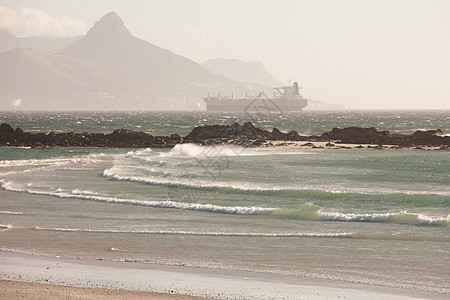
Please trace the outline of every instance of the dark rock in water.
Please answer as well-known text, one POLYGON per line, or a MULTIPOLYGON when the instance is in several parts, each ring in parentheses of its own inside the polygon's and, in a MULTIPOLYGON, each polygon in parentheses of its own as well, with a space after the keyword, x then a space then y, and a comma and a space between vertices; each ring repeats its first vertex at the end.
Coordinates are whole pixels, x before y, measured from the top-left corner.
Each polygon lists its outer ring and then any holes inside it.
POLYGON ((297 141, 303 140, 302 139, 303 137, 296 131, 291 131, 285 136, 286 138, 286 140, 297 141))
POLYGON ((118 129, 109 134, 93 133, 75 133, 71 132, 67 133, 56 133, 52 131, 46 134, 42 133, 30 134, 32 133, 24 133, 19 127, 15 130, 8 124, 2 124, 0 127, 0 145, 17 146, 40 147, 104 147, 133 148, 156 147, 161 148, 172 147, 182 139, 177 135, 180 139, 171 139, 165 136, 160 137, 149 135, 143 132, 138 132, 122 129, 118 129))
POLYGON ((195 127, 185 138, 185 139, 190 140, 195 140, 211 138, 216 138, 220 137, 223 132, 231 126, 225 125, 207 125, 203 126, 195 127))
POLYGON ((4 123, 0 125, 0 136, 4 136, 6 137, 14 135, 14 130, 9 124, 5 123, 4 123))
POLYGON ((428 145, 450 145, 450 137, 444 136, 442 130, 416 131, 412 135, 396 134, 390 134, 389 131, 377 131, 374 127, 368 128, 350 127, 345 129, 334 128, 329 132, 322 134, 321 138, 328 141, 331 140, 339 141, 343 143, 358 144, 396 145, 403 146, 428 145))
MULTIPOLYGON (((56 147, 98 147, 133 148, 168 148, 180 143, 191 142, 203 145, 235 144, 251 147, 263 145, 268 146, 272 145, 271 141, 327 141, 327 147, 335 147, 334 142, 339 142, 353 144, 372 144, 374 149, 383 149, 383 145, 392 145, 414 147, 426 146, 441 147, 440 149, 445 150, 450 146, 450 136, 443 136, 442 130, 416 131, 412 135, 396 134, 391 134, 387 131, 378 131, 374 128, 367 128, 351 127, 342 129, 336 128, 319 136, 301 136, 295 131, 284 133, 274 127, 272 132, 255 127, 250 121, 242 125, 235 123, 231 125, 209 125, 196 127, 184 138, 177 134, 173 134, 169 136, 154 136, 141 132, 123 129, 118 129, 109 134, 95 133, 56 133, 52 131, 46 134, 40 133, 33 134, 25 132, 19 128, 15 128, 5 123, 0 125, 0 146, 56 147)), ((311 142, 304 145, 310 145, 316 148, 311 142)))
POLYGON ((349 127, 343 129, 337 128, 333 128, 331 132, 324 133, 320 136, 325 140, 338 140, 344 143, 359 144, 363 143, 366 144, 379 143, 379 139, 386 136, 389 132, 379 132, 373 127, 369 128, 349 127))
POLYGON ((412 135, 412 136, 411 140, 414 145, 433 145, 435 146, 444 144, 449 145, 448 140, 450 140, 450 137, 441 136, 443 135, 443 134, 442 130, 438 129, 437 130, 419 131, 415 131, 412 135), (443 141, 447 140, 447 143, 443 142, 443 141))
POLYGON ((176 134, 171 134, 169 138, 170 140, 174 140, 181 141, 182 139, 180 135, 176 134))
POLYGON ((244 138, 249 139, 268 138, 268 132, 261 129, 255 127, 250 121, 242 125, 235 123, 230 126, 228 125, 208 125, 196 127, 184 138, 187 140, 194 141, 202 139, 214 139, 225 138, 229 139, 244 138))
POLYGON ((413 133, 413 137, 418 138, 425 137, 438 136, 442 136, 443 134, 442 130, 440 129, 436 129, 438 130, 419 131, 421 130, 416 131, 413 133))
POLYGON ((247 122, 242 125, 235 123, 230 126, 226 125, 210 125, 195 127, 185 138, 186 140, 195 141, 202 139, 218 139, 220 138, 235 139, 239 138, 244 139, 259 139, 282 140, 293 140, 297 141, 303 139, 295 130, 285 134, 276 128, 273 128, 272 132, 255 127, 251 122, 247 122))
POLYGON ((277 128, 273 128, 272 132, 271 137, 275 139, 281 138, 284 134, 285 133, 283 133, 277 128))

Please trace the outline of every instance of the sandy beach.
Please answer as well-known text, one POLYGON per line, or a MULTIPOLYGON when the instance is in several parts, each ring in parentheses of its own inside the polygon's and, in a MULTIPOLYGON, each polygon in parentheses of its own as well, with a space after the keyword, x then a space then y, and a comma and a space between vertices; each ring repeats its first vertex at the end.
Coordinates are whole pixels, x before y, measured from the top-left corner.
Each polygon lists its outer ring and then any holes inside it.
POLYGON ((247 272, 216 270, 126 262, 90 261, 71 259, 51 258, 1 251, 0 256, 1 299, 58 299, 65 297, 72 299, 137 299, 141 298, 152 299, 334 299, 341 297, 351 299, 446 299, 445 295, 428 292, 327 280, 247 272))
POLYGON ((64 298, 71 299, 150 299, 161 300, 170 299, 177 300, 199 299, 198 298, 189 296, 165 294, 138 291, 116 290, 72 287, 68 286, 63 286, 12 281, 0 281, 0 299, 7 299, 60 299, 64 298))

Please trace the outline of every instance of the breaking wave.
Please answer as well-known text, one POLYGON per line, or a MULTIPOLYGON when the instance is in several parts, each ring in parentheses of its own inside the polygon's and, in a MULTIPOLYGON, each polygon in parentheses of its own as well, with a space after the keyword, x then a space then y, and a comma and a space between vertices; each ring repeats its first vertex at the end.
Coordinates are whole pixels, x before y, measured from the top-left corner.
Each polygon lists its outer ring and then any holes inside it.
MULTIPOLYGON (((212 236, 235 237, 258 237, 281 238, 336 238, 359 239, 384 240, 405 240, 428 241, 450 241, 450 237, 440 236, 429 236, 407 235, 379 234, 371 234, 355 232, 329 232, 323 233, 307 232, 275 233, 253 232, 205 232, 191 231, 169 230, 128 230, 106 229, 73 228, 53 228, 37 226, 33 228, 14 228, 17 229, 31 229, 47 231, 99 233, 103 233, 112 234, 116 233, 125 234, 141 234, 164 235, 175 235, 198 236, 212 236)), ((1 226, 10 226, 8 225, 0 225, 1 226)))
POLYGON ((4 211, 0 211, 0 214, 15 215, 23 215, 24 213, 25 212, 20 212, 4 211))
POLYGON ((273 217, 315 221, 363 222, 378 222, 402 224, 413 225, 422 225, 450 227, 450 215, 445 217, 429 216, 422 214, 404 212, 382 213, 352 213, 330 212, 321 211, 319 207, 311 203, 305 204, 302 210, 287 209, 255 206, 224 206, 209 204, 179 202, 168 200, 164 201, 148 200, 128 199, 106 196, 95 192, 80 190, 64 191, 60 189, 53 191, 26 190, 13 187, 13 185, 3 184, 3 188, 10 191, 25 191, 32 194, 36 194, 53 196, 61 198, 72 198, 109 203, 135 205, 158 208, 166 208, 228 214, 241 215, 267 215, 273 217))
POLYGON ((127 181, 153 185, 177 186, 184 188, 190 188, 210 190, 211 189, 225 189, 240 192, 259 192, 294 193, 303 192, 342 194, 381 195, 426 195, 449 196, 449 192, 443 191, 426 192, 424 191, 413 191, 385 190, 379 189, 375 190, 371 188, 356 188, 332 187, 324 185, 294 186, 275 185, 270 183, 263 183, 211 180, 199 179, 194 176, 190 177, 185 177, 166 171, 158 171, 152 168, 148 168, 141 166, 134 167, 133 171, 145 169, 146 174, 139 175, 127 174, 131 168, 116 165, 103 171, 103 175, 119 181, 127 181), (164 176, 153 176, 159 173, 164 174, 164 176), (152 172, 154 175, 147 174, 152 172))

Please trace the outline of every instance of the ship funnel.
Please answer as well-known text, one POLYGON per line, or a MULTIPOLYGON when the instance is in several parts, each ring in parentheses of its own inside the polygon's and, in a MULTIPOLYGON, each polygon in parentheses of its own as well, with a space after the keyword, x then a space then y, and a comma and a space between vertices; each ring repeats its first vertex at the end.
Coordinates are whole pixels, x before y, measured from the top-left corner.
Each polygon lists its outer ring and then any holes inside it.
POLYGON ((295 82, 294 81, 293 86, 294 91, 293 91, 295 95, 299 95, 299 89, 298 84, 299 83, 295 82))

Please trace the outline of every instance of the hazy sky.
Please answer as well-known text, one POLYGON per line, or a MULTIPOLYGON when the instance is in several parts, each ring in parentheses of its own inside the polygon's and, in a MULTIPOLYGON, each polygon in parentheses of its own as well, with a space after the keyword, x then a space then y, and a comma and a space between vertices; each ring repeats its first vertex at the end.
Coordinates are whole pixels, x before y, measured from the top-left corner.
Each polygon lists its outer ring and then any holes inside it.
POLYGON ((124 20, 129 30, 136 36, 200 63, 211 58, 234 58, 249 61, 260 60, 278 80, 287 83, 289 79, 298 81, 303 88, 302 94, 311 99, 344 105, 349 108, 450 109, 450 0, 221 0, 60 0, 0 0, 0 26, 10 28, 14 34, 21 36, 41 34, 71 35, 84 33, 107 12, 114 11, 124 20))

